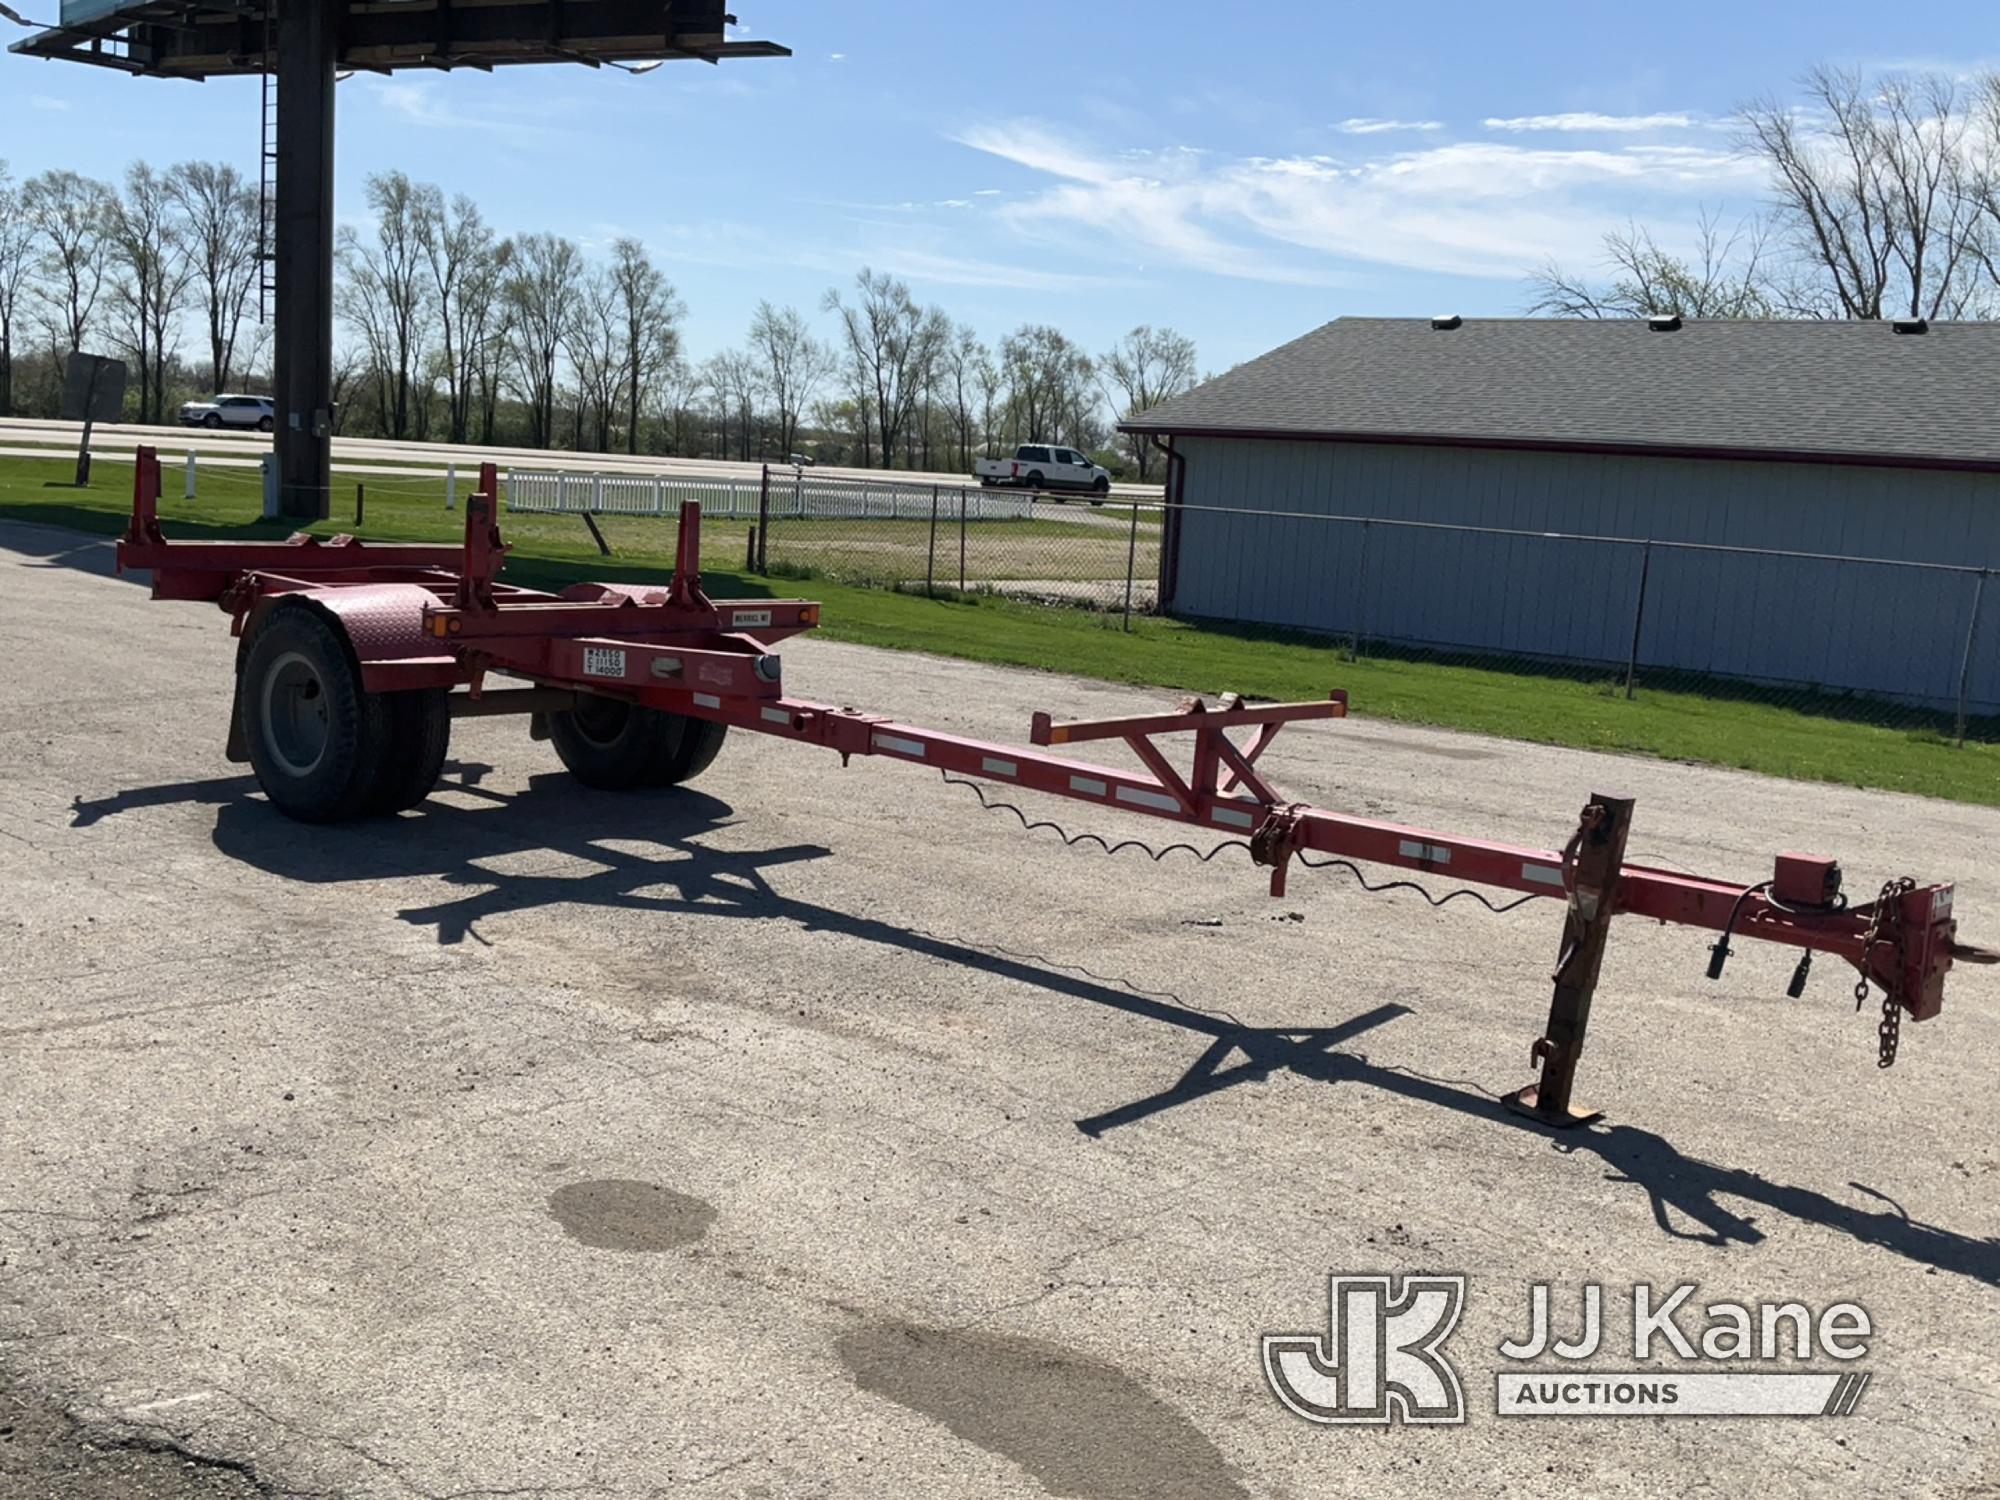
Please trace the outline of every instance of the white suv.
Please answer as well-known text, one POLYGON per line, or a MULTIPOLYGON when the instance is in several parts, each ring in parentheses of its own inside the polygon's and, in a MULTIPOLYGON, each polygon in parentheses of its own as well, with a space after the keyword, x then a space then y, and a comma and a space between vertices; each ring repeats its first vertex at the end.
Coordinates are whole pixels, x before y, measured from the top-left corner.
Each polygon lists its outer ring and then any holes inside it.
POLYGON ((180 410, 180 421, 184 425, 218 429, 225 427, 254 428, 268 433, 275 428, 275 407, 272 398, 247 395, 218 395, 209 401, 184 403, 180 410))

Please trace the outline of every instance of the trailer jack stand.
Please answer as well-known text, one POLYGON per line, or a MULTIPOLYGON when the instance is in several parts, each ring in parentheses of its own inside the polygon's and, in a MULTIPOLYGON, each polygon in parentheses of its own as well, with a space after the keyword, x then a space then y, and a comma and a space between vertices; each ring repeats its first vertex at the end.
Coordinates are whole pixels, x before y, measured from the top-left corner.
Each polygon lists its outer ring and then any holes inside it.
POLYGON ((1572 1105, 1571 1092, 1613 914, 1634 804, 1631 798, 1595 795, 1584 810, 1572 843, 1573 875, 1558 966, 1553 976, 1554 990, 1546 1031, 1531 1047, 1531 1060, 1540 1065, 1540 1080, 1504 1096, 1503 1103, 1512 1112, 1553 1128, 1571 1128, 1601 1119, 1603 1111, 1572 1105))

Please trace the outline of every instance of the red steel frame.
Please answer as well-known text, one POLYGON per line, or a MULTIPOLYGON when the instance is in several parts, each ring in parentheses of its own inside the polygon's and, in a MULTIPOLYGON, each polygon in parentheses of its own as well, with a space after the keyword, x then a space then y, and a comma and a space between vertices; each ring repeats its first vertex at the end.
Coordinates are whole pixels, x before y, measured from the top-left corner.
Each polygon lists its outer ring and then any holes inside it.
POLYGON ((666 589, 614 584, 582 584, 555 595, 497 583, 507 549, 496 526, 497 474, 484 464, 461 546, 365 543, 348 537, 262 542, 168 542, 158 524, 159 467, 151 449, 140 448, 132 524, 118 548, 119 568, 151 570, 155 598, 218 600, 241 634, 281 597, 297 594, 343 621, 370 691, 464 685, 477 701, 491 672, 526 680, 543 689, 595 693, 852 755, 874 755, 1246 838, 1280 895, 1292 856, 1314 854, 1398 868, 1565 902, 1566 922, 1549 1025, 1532 1050, 1541 1078, 1508 1102, 1551 1125, 1594 1117, 1570 1107, 1570 1089, 1610 918, 1626 914, 1719 932, 1716 968, 1732 935, 1837 956, 1886 993, 1885 1029, 1898 1009, 1921 1021, 1937 1015, 1953 959, 1992 963, 1997 956, 1957 942, 1950 885, 1907 886, 1860 907, 1801 909, 1752 884, 1624 863, 1631 801, 1594 795, 1565 850, 1510 845, 1360 817, 1288 801, 1257 765, 1285 723, 1346 716, 1346 694, 1292 704, 1190 703, 1175 713, 1072 724, 1034 716, 1030 748, 978 740, 784 694, 774 643, 818 624, 819 605, 802 600, 711 601, 700 587, 698 505, 683 505, 674 576, 666 589), (1122 741, 1144 769, 1121 769, 1047 752, 1096 739, 1122 741), (1180 732, 1194 735, 1188 771, 1180 771, 1155 741, 1180 732), (1243 746, 1228 731, 1254 730, 1243 746))

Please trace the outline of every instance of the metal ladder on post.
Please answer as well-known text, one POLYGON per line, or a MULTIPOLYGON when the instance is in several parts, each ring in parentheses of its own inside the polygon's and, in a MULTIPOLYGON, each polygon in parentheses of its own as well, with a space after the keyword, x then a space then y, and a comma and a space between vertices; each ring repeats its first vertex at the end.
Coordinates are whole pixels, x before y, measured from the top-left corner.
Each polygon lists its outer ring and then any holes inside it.
POLYGON ((277 80, 273 50, 272 20, 267 13, 265 24, 264 66, 260 75, 261 100, 258 264, 258 315, 260 323, 270 321, 276 288, 275 275, 274 221, 276 208, 277 144, 277 80))

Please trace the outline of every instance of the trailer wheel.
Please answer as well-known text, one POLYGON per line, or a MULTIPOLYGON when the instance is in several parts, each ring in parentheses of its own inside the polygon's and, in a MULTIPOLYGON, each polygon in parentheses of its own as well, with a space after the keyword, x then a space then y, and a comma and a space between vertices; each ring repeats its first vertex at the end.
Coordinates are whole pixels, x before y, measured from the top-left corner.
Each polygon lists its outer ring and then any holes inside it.
POLYGON ((450 722, 447 688, 398 691, 381 695, 386 717, 385 748, 376 784, 367 800, 367 812, 395 813, 414 807, 426 799, 437 782, 449 744, 450 722))
POLYGON ((567 770, 584 784, 601 789, 620 790, 679 784, 698 775, 713 762, 726 736, 728 726, 587 693, 579 696, 577 709, 549 714, 548 733, 567 770))
POLYGON ((380 696, 363 690, 359 666, 337 628, 310 607, 280 605, 261 625, 245 662, 239 701, 239 726, 256 778, 273 805, 292 818, 308 822, 336 822, 366 812, 381 777, 389 735, 389 715, 380 696))

